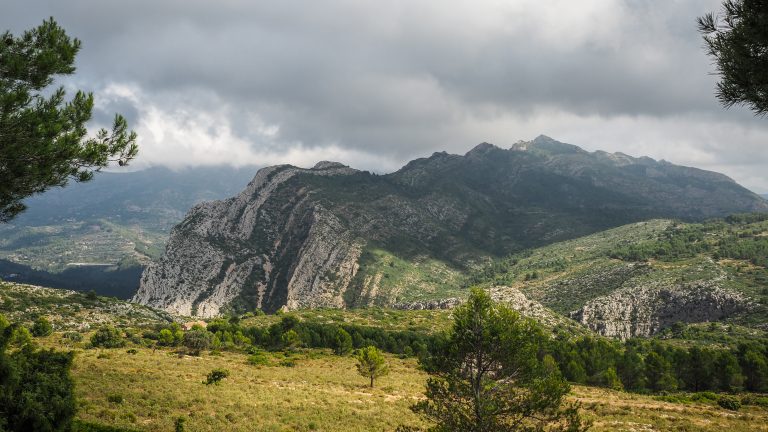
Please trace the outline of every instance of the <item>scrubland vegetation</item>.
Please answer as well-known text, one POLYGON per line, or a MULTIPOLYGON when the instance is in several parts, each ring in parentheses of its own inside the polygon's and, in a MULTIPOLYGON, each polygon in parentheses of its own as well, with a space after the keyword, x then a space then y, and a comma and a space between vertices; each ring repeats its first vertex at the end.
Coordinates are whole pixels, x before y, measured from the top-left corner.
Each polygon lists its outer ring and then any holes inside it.
MULTIPOLYGON (((75 430, 102 430, 107 424, 120 430, 174 430, 179 420, 187 431, 242 430, 392 430, 402 425, 421 429, 430 425, 409 408, 423 399, 427 376, 418 359, 428 356, 452 324, 452 311, 393 311, 372 309, 364 311, 305 311, 267 316, 232 317, 209 321, 204 329, 198 326, 185 331, 179 324, 159 321, 150 324, 126 323, 116 326, 95 323, 89 329, 67 330, 59 325, 60 317, 52 316, 28 321, 26 327, 37 329, 38 337, 16 325, 15 347, 27 340, 59 352, 74 351, 72 371, 76 410, 75 430), (376 387, 370 388, 370 379, 359 375, 353 350, 369 345, 381 348, 390 374, 376 378, 376 387), (54 333, 47 334, 45 321, 54 322, 54 333), (423 322, 441 323, 436 328, 423 322)), ((766 340, 744 338, 737 344, 702 348, 679 339, 619 341, 561 333, 548 338, 540 355, 549 355, 573 386, 565 401, 580 402, 582 417, 593 422, 592 430, 663 431, 767 430, 768 413, 766 340)), ((100 302, 82 297, 84 302, 100 302)))

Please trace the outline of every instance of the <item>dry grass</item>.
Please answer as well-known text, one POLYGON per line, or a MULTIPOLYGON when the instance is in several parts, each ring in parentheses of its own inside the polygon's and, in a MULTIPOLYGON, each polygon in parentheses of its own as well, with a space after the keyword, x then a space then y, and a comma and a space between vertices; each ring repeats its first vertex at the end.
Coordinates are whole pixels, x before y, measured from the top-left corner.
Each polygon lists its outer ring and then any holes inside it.
POLYGON ((656 400, 652 397, 589 387, 574 387, 574 397, 581 402, 587 414, 594 421, 593 432, 611 431, 640 432, 665 431, 684 431, 751 432, 768 431, 768 409, 753 407, 744 407, 738 412, 725 410, 717 406, 700 403, 687 404, 663 402, 656 400))
MULTIPOLYGON (((400 424, 425 426, 407 407, 421 397, 426 375, 417 369, 415 360, 389 356, 391 375, 380 379, 374 389, 367 387, 366 379, 356 374, 353 358, 333 356, 329 351, 313 350, 291 355, 296 361, 295 367, 279 366, 284 357, 281 353, 268 354, 273 366, 254 366, 247 364, 247 355, 234 353, 196 357, 180 356, 169 350, 139 349, 136 355, 127 354, 126 349, 86 350, 78 353, 73 371, 80 407, 78 417, 83 420, 147 431, 172 431, 175 418, 186 417, 186 431, 392 431, 400 424), (202 382, 213 368, 227 368, 232 374, 218 385, 206 386, 202 382), (110 395, 122 395, 123 403, 109 402, 110 395)), ((746 406, 736 413, 703 403, 686 404, 662 402, 648 396, 577 386, 571 398, 582 402, 586 416, 594 421, 593 431, 715 431, 719 432, 768 431, 768 409, 746 406)))
MULTIPOLYGON (((416 369, 415 360, 389 357, 391 372, 389 376, 381 378, 373 389, 366 386, 367 380, 356 373, 353 359, 336 357, 328 353, 315 351, 296 355, 296 367, 247 365, 245 355, 229 353, 180 358, 170 351, 142 349, 135 355, 126 354, 124 349, 83 351, 78 354, 73 371, 80 405, 78 417, 83 420, 149 431, 172 431, 175 418, 186 417, 186 431, 310 431, 394 430, 399 424, 419 425, 421 421, 407 408, 421 392, 425 376, 416 369), (227 368, 232 374, 218 385, 207 386, 201 382, 213 368, 227 368), (108 402, 109 395, 120 395, 125 400, 119 404, 108 402), (106 353, 110 358, 97 358, 106 353)), ((278 364, 280 360, 272 355, 273 363, 278 364)))

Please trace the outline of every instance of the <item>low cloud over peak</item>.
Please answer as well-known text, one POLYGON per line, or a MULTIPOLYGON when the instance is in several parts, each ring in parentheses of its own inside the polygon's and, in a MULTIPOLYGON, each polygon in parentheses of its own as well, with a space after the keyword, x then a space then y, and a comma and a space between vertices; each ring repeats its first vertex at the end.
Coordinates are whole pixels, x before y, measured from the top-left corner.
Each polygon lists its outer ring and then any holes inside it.
POLYGON ((198 0, 118 3, 84 0, 67 1, 13 1, 0 18, 3 27, 17 34, 52 15, 72 35, 83 40, 77 74, 64 84, 95 91, 98 106, 95 125, 117 112, 125 113, 140 136, 141 155, 136 163, 181 166, 212 163, 251 164, 291 163, 308 167, 320 160, 335 160, 360 168, 386 173, 410 159, 443 150, 463 155, 475 142, 490 141, 506 149, 519 140, 545 134, 590 150, 616 151, 720 171, 758 192, 768 191, 768 122, 742 109, 722 110, 713 96, 715 78, 695 26, 695 17, 719 8, 719 1, 640 2, 611 0, 567 1, 514 1, 274 2, 230 1, 215 3, 198 0))

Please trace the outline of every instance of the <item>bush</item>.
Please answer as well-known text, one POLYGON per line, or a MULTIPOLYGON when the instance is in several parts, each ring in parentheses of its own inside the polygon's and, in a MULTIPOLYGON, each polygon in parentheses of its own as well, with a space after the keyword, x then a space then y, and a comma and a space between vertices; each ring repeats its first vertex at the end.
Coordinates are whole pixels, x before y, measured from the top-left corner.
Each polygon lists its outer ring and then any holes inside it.
POLYGON ((764 396, 760 396, 749 394, 742 397, 741 401, 742 405, 748 405, 755 406, 768 407, 768 397, 764 396))
POLYGON ((247 358, 248 363, 255 366, 268 366, 270 363, 268 356, 262 352, 255 352, 247 358))
POLYGON ((170 346, 174 345, 175 341, 173 332, 169 329, 162 329, 159 333, 157 337, 158 344, 165 346, 170 346))
POLYGON ((31 329, 32 335, 36 337, 43 337, 51 335, 53 331, 53 328, 50 322, 44 317, 39 317, 34 323, 31 329))
POLYGON ((30 345, 25 345, 19 350, 12 353, 5 353, 6 346, 0 340, 0 429, 10 431, 42 430, 40 431, 69 430, 75 410, 74 384, 70 375, 73 353, 57 352, 53 350, 38 350, 30 345))
POLYGON ((72 331, 74 332, 68 332, 64 333, 62 337, 72 342, 80 342, 83 340, 83 336, 81 333, 72 331))
POLYGON ((92 336, 90 341, 93 347, 110 348, 117 348, 125 346, 125 341, 121 331, 112 326, 107 325, 98 329, 92 336))
POLYGON ((208 374, 204 383, 205 385, 217 384, 221 381, 229 376, 229 371, 222 369, 218 368, 213 370, 208 374))
POLYGON ((184 432, 185 428, 184 430, 185 418, 183 417, 178 417, 174 422, 174 431, 177 432, 184 432))
POLYGON ((730 396, 721 396, 718 400, 718 405, 722 408, 734 411, 738 411, 741 407, 741 403, 737 398, 730 396))
POLYGON ((135 355, 138 353, 138 350, 133 348, 126 350, 127 355, 128 354, 135 355))
POLYGON ((125 401, 124 400, 123 396, 119 394, 111 394, 107 396, 107 401, 114 404, 121 404, 125 401))
POLYGON ((199 329, 191 330, 184 334, 183 342, 185 347, 186 347, 191 355, 199 355, 201 351, 209 348, 211 344, 212 336, 209 332, 199 329))

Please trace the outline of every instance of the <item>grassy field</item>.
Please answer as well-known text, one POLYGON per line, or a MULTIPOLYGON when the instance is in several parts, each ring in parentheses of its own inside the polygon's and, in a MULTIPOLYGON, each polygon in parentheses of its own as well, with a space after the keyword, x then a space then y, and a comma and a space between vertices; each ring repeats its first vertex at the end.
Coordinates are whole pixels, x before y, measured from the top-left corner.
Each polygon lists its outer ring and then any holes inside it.
MULTIPOLYGON (((304 309, 290 312, 303 321, 322 324, 346 324, 375 327, 385 330, 401 331, 408 330, 430 334, 446 330, 450 327, 452 320, 451 310, 402 310, 371 308, 363 309, 304 309)), ((256 326, 265 327, 280 321, 281 315, 262 315, 242 320, 244 326, 256 326)))
MULTIPOLYGON (((290 354, 268 353, 269 366, 255 366, 248 364, 246 355, 237 353, 205 354, 199 357, 179 356, 173 350, 139 348, 137 354, 129 354, 123 349, 78 351, 73 372, 76 383, 80 420, 144 431, 173 431, 175 418, 184 417, 186 431, 393 431, 398 425, 427 426, 407 408, 422 395, 426 375, 418 369, 416 360, 387 356, 392 372, 378 381, 375 388, 368 387, 366 379, 356 374, 353 358, 335 356, 324 350, 309 350, 290 354), (218 385, 203 385, 206 374, 215 368, 225 368, 232 374, 218 385)), ((584 415, 594 422, 593 431, 730 431, 768 431, 768 408, 747 406, 736 412, 725 410, 712 403, 675 403, 662 401, 655 397, 588 387, 575 386, 570 398, 583 403, 584 415)), ((46 345, 61 346, 54 335, 45 341, 46 345)))
POLYGON ((286 366, 282 355, 269 355, 272 366, 253 366, 247 363, 245 354, 230 354, 177 357, 172 351, 141 349, 136 355, 127 354, 125 349, 109 350, 86 350, 77 355, 73 374, 76 380, 80 420, 148 431, 172 431, 175 418, 184 417, 187 431, 312 431, 394 430, 399 424, 421 425, 419 420, 407 407, 420 395, 425 377, 416 367, 415 360, 389 357, 390 375, 380 379, 375 388, 368 387, 366 379, 357 374, 352 357, 338 357, 319 351, 291 355, 295 366, 286 366), (207 373, 216 368, 226 368, 232 375, 217 385, 203 385, 207 373))

